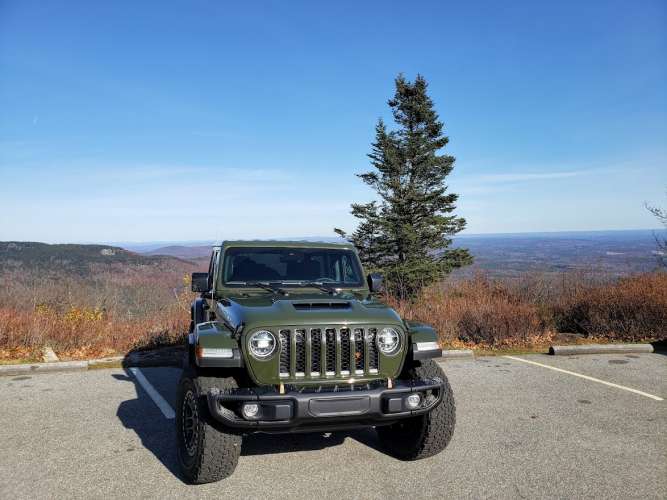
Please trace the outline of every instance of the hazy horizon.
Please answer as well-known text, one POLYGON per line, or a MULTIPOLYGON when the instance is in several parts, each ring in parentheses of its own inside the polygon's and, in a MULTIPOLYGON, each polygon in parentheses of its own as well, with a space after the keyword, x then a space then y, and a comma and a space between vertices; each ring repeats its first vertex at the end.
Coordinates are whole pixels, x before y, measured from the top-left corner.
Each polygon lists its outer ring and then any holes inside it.
MULTIPOLYGON (((453 236, 452 239, 508 237, 544 237, 591 236, 604 236, 627 233, 639 233, 647 236, 665 233, 667 229, 657 227, 653 228, 599 230, 551 231, 480 233, 472 233, 465 231, 453 236)), ((33 240, 0 240, 5 243, 10 241, 55 244, 105 245, 123 247, 153 247, 157 248, 165 246, 203 246, 213 244, 218 241, 236 239, 234 238, 220 238, 215 239, 171 240, 146 240, 124 241, 94 240, 69 241, 61 240, 55 241, 33 240)), ((319 241, 330 241, 343 240, 339 236, 333 235, 329 236, 323 235, 291 235, 286 236, 277 236, 262 238, 247 238, 247 239, 287 241, 291 240, 300 241, 308 240, 319 241)))

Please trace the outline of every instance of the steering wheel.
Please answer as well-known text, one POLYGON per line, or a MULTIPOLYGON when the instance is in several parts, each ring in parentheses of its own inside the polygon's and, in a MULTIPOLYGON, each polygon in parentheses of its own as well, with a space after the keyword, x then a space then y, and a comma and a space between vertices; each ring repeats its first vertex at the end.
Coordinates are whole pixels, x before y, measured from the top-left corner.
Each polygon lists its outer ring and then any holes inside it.
POLYGON ((328 277, 321 277, 314 280, 312 281, 319 282, 334 282, 337 281, 333 279, 328 277))

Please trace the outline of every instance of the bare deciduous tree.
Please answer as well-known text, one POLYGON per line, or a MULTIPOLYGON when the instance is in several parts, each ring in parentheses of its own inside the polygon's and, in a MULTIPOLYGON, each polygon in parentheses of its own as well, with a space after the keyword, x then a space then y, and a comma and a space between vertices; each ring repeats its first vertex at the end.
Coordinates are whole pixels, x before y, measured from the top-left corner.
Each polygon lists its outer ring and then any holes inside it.
MULTIPOLYGON (((658 235, 656 233, 655 237, 658 248, 658 259, 661 265, 667 267, 667 237, 658 235)), ((651 206, 647 204, 646 207, 660 222, 667 230, 667 209, 663 209, 655 206, 651 206)))

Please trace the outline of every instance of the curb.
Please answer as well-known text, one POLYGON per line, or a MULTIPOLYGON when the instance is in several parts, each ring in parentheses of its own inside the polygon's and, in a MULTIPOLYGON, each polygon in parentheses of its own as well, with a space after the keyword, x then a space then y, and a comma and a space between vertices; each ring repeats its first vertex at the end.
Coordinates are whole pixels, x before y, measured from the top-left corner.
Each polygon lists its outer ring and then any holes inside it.
POLYGON ((474 358, 474 354, 473 350, 467 349, 458 349, 454 350, 443 350, 440 359, 446 360, 447 359, 457 359, 474 358))
POLYGON ((136 352, 123 356, 117 356, 81 361, 53 361, 41 363, 33 363, 0 365, 0 377, 31 373, 35 374, 40 373, 75 371, 84 371, 89 369, 109 367, 107 365, 122 367, 182 367, 183 351, 178 349, 166 349, 161 351, 136 352))
POLYGON ((651 344, 589 344, 587 345, 551 346, 549 349, 549 355, 567 355, 590 354, 609 354, 632 353, 651 353, 655 351, 651 344))
POLYGON ((114 356, 112 357, 102 358, 90 360, 87 361, 89 368, 94 367, 117 363, 121 365, 126 356, 114 356))
POLYGON ((88 361, 65 361, 63 362, 53 362, 28 364, 6 365, 0 365, 0 376, 20 375, 30 373, 43 373, 69 371, 83 371, 88 369, 88 361))

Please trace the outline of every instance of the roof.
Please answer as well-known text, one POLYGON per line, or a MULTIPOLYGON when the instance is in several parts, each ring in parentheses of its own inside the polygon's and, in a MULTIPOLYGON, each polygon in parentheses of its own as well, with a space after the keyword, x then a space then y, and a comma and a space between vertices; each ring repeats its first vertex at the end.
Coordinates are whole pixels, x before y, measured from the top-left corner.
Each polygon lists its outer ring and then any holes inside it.
POLYGON ((227 241, 223 241, 221 246, 226 247, 272 247, 295 248, 317 248, 338 249, 342 248, 349 249, 354 249, 354 245, 350 243, 312 242, 314 241, 293 241, 271 240, 229 240, 227 241))

